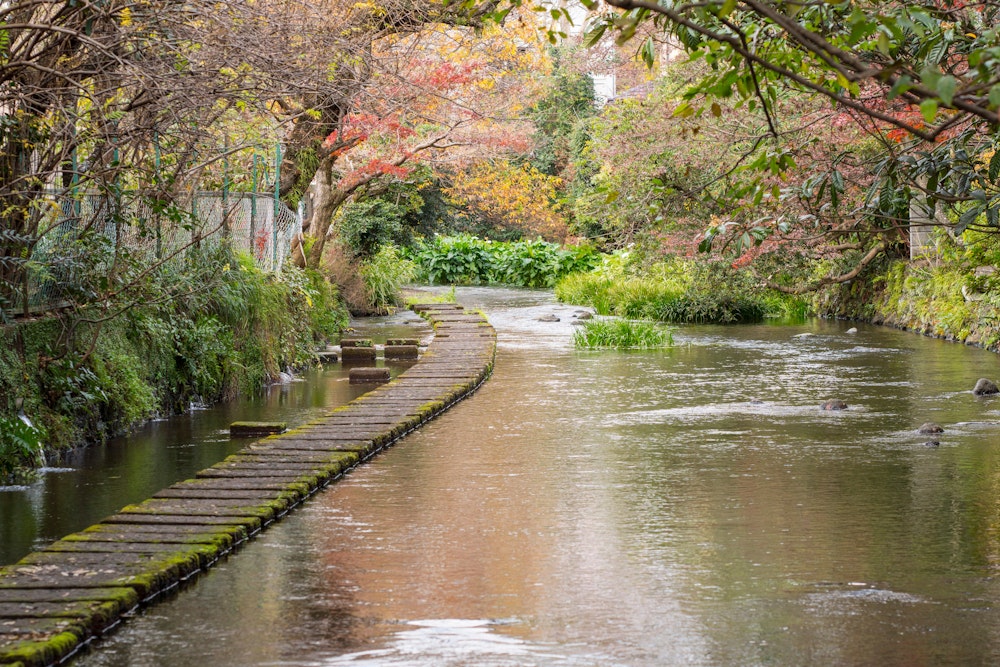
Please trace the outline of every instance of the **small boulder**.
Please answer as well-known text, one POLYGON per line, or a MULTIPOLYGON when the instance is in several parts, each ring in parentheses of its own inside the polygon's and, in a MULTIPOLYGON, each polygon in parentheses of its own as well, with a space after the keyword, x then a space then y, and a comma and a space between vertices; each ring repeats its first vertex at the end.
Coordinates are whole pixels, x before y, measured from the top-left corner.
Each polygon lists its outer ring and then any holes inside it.
POLYGON ((918 430, 919 434, 936 434, 943 433, 944 431, 943 427, 936 423, 928 422, 920 426, 918 430))
POLYGON ((844 410, 848 408, 848 405, 842 400, 836 399, 832 399, 823 403, 820 407, 824 410, 844 410))
POLYGON ((550 315, 545 315, 538 317, 536 321, 543 322, 559 322, 560 318, 553 314, 548 314, 550 315))
POLYGON ((845 333, 848 334, 855 334, 859 331, 854 327, 850 327, 852 328, 847 329, 845 333))
POLYGON ((925 446, 930 447, 939 447, 940 445, 940 441, 936 440, 929 440, 924 443, 925 446))
POLYGON ((991 380, 984 378, 980 378, 977 382, 973 390, 973 394, 978 395, 990 395, 1000 393, 1000 388, 991 380))
POLYGON ((803 332, 805 333, 801 333, 793 335, 792 338, 805 338, 814 336, 815 334, 808 332, 803 332))
POLYGON ((580 320, 589 320, 593 319, 593 314, 587 311, 583 311, 573 316, 580 320))

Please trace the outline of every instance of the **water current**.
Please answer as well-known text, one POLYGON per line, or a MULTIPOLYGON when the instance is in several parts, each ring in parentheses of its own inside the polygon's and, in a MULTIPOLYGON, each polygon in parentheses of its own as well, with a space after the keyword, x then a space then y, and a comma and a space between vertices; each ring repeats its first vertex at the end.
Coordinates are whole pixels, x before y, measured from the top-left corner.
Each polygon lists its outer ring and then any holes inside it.
POLYGON ((572 348, 573 308, 556 304, 548 292, 459 289, 461 302, 484 308, 499 334, 495 375, 476 394, 328 489, 167 602, 150 607, 76 661, 79 666, 227 665, 406 666, 903 665, 1000 664, 1000 399, 978 398, 970 392, 978 377, 1000 377, 998 358, 990 353, 883 328, 824 321, 795 326, 684 327, 677 330, 673 349, 649 352, 583 352, 572 348), (818 408, 829 397, 845 400, 850 408, 836 413, 818 408), (946 428, 938 437, 916 433, 929 420, 946 428), (551 312, 562 318, 557 324, 536 321, 551 312))

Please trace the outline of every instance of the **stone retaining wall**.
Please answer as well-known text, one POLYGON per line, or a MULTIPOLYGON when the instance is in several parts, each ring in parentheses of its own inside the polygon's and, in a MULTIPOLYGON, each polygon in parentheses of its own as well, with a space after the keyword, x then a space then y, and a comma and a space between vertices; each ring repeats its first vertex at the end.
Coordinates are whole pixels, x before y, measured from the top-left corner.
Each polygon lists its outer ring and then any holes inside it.
POLYGON ((191 478, 164 489, 145 502, 128 506, 96 525, 66 537, 8 567, 0 568, 0 665, 43 666, 64 661, 93 639, 114 629, 127 614, 203 571, 343 474, 474 391, 491 374, 495 350, 495 332, 482 315, 468 312, 453 304, 427 304, 413 307, 434 324, 435 337, 420 361, 395 379, 321 418, 284 434, 264 438, 191 478))

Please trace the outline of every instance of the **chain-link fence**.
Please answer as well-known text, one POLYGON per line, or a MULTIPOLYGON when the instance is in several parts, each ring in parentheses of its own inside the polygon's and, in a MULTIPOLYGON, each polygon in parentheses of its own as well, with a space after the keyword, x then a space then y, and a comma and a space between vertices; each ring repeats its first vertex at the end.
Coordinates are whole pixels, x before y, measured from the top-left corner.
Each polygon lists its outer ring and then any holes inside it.
POLYGON ((14 316, 58 307, 79 296, 75 291, 82 271, 96 268, 122 250, 127 251, 133 261, 150 266, 158 262, 169 262, 184 258, 189 249, 226 243, 251 255, 262 270, 279 273, 290 251, 292 239, 301 231, 301 217, 269 194, 230 192, 200 192, 183 201, 175 201, 170 205, 122 196, 115 200, 101 195, 85 195, 63 201, 61 205, 53 204, 52 212, 41 226, 44 231, 27 260, 17 285, 8 286, 4 309, 14 316), (115 250, 99 260, 87 256, 97 246, 115 250))

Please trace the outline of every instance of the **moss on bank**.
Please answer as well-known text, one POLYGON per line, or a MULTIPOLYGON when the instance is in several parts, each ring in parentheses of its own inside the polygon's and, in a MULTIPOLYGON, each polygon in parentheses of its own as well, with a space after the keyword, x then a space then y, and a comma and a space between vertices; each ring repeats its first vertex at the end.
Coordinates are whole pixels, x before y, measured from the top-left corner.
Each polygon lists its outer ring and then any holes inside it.
MULTIPOLYGON (((11 323, 0 329, 0 418, 10 423, 17 421, 17 404, 40 431, 47 452, 98 442, 131 429, 153 416, 182 412, 194 401, 209 403, 259 391, 282 370, 312 363, 314 346, 337 335, 348 317, 335 288, 319 274, 287 266, 279 276, 260 271, 250 257, 217 247, 161 269, 115 303, 63 311, 41 318, 11 323)), ((25 446, 0 434, 0 478, 16 466, 34 465, 33 457, 25 456, 25 446)))
POLYGON ((981 347, 1000 352, 1000 282, 993 280, 992 268, 983 270, 952 258, 946 258, 936 262, 909 262, 901 259, 887 260, 870 268, 859 279, 847 284, 830 287, 816 295, 814 305, 816 312, 823 316, 856 319, 895 327, 981 347))

